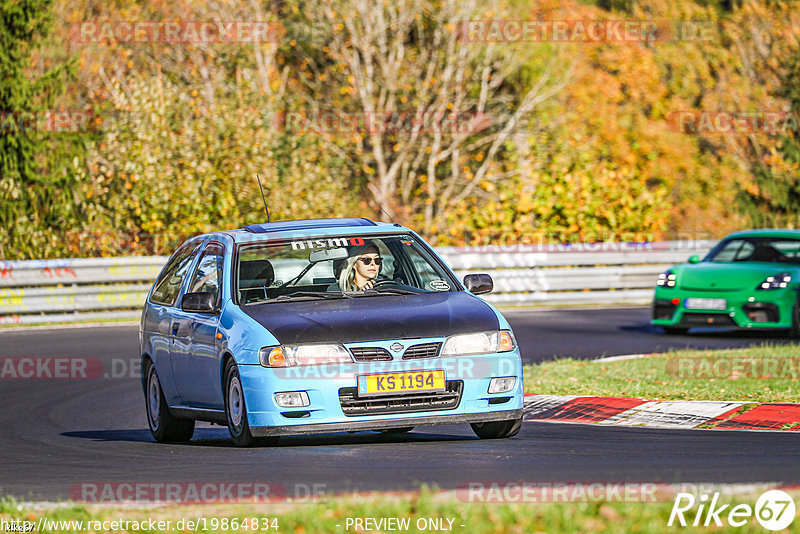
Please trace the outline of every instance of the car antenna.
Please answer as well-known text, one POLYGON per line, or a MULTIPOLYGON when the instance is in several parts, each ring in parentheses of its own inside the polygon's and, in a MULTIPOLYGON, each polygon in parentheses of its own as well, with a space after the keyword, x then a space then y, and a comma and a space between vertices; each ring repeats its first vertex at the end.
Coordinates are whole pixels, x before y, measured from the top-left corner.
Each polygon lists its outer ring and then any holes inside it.
POLYGON ((380 209, 390 220, 391 222, 396 224, 396 223, 389 213, 377 202, 373 195, 366 190, 363 186, 361 186, 361 190, 369 196, 373 201, 380 209))
POLYGON ((262 198, 264 205, 267 217, 267 223, 271 223, 270 217, 270 213, 268 208, 260 179, 260 177, 257 173, 257 179, 261 193, 262 198))

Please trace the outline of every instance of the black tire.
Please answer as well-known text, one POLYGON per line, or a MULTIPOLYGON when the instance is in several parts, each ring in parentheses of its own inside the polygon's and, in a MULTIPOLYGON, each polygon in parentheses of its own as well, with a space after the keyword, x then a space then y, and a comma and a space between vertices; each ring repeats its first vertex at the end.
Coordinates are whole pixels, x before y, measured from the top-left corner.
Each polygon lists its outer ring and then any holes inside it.
POLYGON ((664 326, 662 328, 665 334, 670 335, 683 335, 688 334, 689 328, 685 327, 672 327, 664 326))
POLYGON ((152 435, 155 440, 162 443, 189 441, 193 435, 195 424, 195 420, 175 418, 170 412, 154 365, 150 360, 146 358, 144 371, 145 381, 145 398, 148 423, 152 435))
POLYGON ((235 362, 232 359, 227 362, 225 369, 225 411, 228 428, 232 439, 235 445, 242 447, 248 447, 253 445, 256 441, 250 430, 247 418, 247 414, 240 376, 235 362))
POLYGON ((499 439, 512 437, 518 434, 522 425, 522 418, 509 420, 478 423, 472 423, 471 426, 476 435, 482 439, 499 439))

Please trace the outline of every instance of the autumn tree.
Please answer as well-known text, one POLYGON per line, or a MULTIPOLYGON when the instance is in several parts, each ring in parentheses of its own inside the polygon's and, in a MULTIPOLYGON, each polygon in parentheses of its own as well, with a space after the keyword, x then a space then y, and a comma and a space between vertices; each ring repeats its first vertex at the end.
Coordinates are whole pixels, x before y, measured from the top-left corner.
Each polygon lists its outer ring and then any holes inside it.
POLYGON ((364 177, 364 184, 380 205, 420 221, 423 231, 433 235, 447 210, 475 194, 481 183, 508 178, 503 172, 494 172, 493 165, 508 152, 513 136, 522 129, 537 107, 560 90, 564 82, 563 70, 557 68, 554 54, 547 61, 536 60, 537 73, 521 80, 521 73, 531 72, 530 47, 498 42, 471 42, 464 30, 468 21, 483 19, 482 3, 476 0, 432 2, 409 0, 376 3, 368 0, 341 0, 333 2, 317 0, 304 5, 305 27, 320 28, 324 34, 315 36, 313 47, 297 46, 296 62, 302 66, 298 77, 305 88, 305 110, 314 118, 327 111, 365 120, 351 131, 326 131, 324 125, 315 131, 329 141, 330 149, 343 154, 364 177))
POLYGON ((781 226, 800 227, 800 103, 800 15, 797 10, 797 2, 778 3, 770 5, 754 2, 748 2, 734 12, 734 17, 728 26, 728 33, 735 42, 735 61, 725 67, 734 82, 726 86, 726 95, 730 108, 764 117, 767 112, 781 117, 774 132, 755 123, 749 131, 738 132, 725 136, 727 148, 737 157, 743 171, 738 182, 738 205, 750 224, 757 226, 781 226))

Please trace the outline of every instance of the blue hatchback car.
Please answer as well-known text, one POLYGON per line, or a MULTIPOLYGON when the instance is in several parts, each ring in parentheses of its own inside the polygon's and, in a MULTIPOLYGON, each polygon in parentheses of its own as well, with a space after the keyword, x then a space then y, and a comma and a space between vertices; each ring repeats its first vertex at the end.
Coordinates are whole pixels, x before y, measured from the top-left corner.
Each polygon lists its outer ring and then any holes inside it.
POLYGON ((266 223, 197 236, 184 242, 170 258, 148 294, 140 325, 142 382, 149 426, 155 440, 162 442, 190 440, 196 420, 226 425, 235 444, 245 446, 284 435, 367 430, 396 433, 427 425, 469 423, 480 438, 504 438, 518 434, 522 420, 523 377, 519 350, 508 322, 494 307, 475 295, 492 291, 492 279, 486 274, 468 274, 461 283, 440 257, 415 232, 398 224, 378 223, 365 219, 323 219, 266 223))

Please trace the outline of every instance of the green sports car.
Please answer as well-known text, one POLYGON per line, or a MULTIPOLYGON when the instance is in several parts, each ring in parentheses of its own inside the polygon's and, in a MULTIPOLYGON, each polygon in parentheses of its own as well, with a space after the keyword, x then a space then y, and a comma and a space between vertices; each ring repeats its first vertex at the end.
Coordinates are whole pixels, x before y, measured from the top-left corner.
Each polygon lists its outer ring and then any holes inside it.
POLYGON ((734 233, 726 237, 701 260, 699 256, 692 256, 687 264, 677 265, 659 275, 654 295, 652 324, 662 327, 667 334, 683 334, 693 327, 721 327, 751 329, 789 329, 794 336, 800 335, 800 315, 798 296, 800 285, 800 230, 751 230, 734 233))

